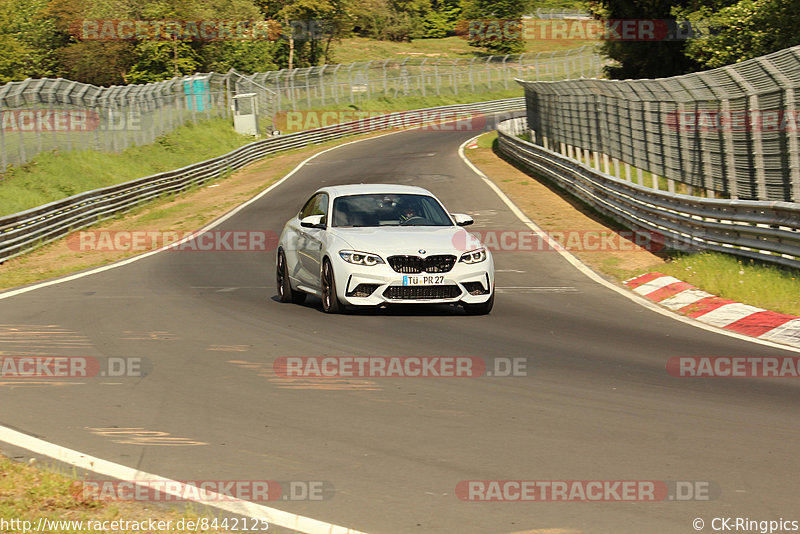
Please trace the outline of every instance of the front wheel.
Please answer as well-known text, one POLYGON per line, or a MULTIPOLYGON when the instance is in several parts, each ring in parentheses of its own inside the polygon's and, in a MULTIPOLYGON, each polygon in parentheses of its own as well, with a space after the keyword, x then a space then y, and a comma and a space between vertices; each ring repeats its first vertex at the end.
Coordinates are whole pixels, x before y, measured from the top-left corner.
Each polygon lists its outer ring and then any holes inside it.
POLYGON ((490 313, 493 307, 494 297, 494 292, 491 296, 487 301, 483 303, 477 304, 463 304, 463 307, 467 315, 485 315, 490 313))
POLYGON ((276 281, 278 292, 280 302, 286 303, 291 302, 297 304, 302 304, 306 298, 306 294, 300 291, 296 291, 291 288, 288 273, 288 269, 284 252, 281 249, 278 253, 276 265, 276 281))
POLYGON ((323 262, 321 286, 322 286, 322 303, 324 312, 334 314, 339 313, 344 309, 338 298, 336 290, 334 275, 330 261, 326 259, 323 262))

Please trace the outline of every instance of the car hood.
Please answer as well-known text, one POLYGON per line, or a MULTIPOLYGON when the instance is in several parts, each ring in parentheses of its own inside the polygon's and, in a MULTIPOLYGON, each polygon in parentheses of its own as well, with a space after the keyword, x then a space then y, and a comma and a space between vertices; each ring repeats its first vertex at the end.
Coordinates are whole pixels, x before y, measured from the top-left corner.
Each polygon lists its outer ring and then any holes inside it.
POLYGON ((394 254, 413 255, 458 254, 480 246, 477 240, 468 232, 464 228, 456 226, 448 227, 411 227, 385 226, 387 227, 349 228, 335 228, 337 236, 350 246, 353 250, 375 253, 384 256, 394 254))

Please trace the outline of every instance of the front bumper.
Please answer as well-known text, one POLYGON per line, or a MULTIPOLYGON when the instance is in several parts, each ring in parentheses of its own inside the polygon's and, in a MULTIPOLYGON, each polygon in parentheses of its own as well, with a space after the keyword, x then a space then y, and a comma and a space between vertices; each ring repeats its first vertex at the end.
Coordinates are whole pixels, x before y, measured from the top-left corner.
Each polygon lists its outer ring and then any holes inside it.
POLYGON ((396 272, 386 263, 368 267, 351 264, 340 259, 334 262, 334 271, 338 297, 343 303, 354 306, 378 306, 386 304, 423 304, 446 303, 480 304, 489 300, 494 290, 494 269, 492 260, 490 255, 485 261, 473 265, 457 262, 451 271, 446 273, 420 273, 416 275, 406 275, 396 272), (403 285, 403 276, 416 276, 443 277, 440 284, 416 286, 403 285))

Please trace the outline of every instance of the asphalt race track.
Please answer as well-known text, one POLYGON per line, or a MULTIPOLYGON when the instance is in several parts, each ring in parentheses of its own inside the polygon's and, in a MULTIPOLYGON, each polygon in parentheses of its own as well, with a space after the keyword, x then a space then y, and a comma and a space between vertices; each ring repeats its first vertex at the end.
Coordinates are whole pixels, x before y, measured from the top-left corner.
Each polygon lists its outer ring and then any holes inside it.
MULTIPOLYGON (((589 279, 555 252, 496 252, 497 286, 501 289, 490 316, 467 317, 460 308, 442 306, 326 316, 314 297, 301 306, 277 303, 274 272, 275 251, 263 252, 163 252, 124 266, 0 300, 3 355, 26 354, 142 358, 150 369, 148 376, 20 383, 3 381, 0 424, 87 454, 177 480, 325 481, 336 490, 321 501, 276 501, 268 506, 371 533, 487 533, 551 529, 595 533, 693 533, 692 519, 703 518, 708 532, 714 517, 747 517, 753 520, 800 519, 797 493, 800 387, 790 379, 694 379, 670 377, 665 362, 675 356, 794 356, 798 354, 710 332, 658 314, 589 279), (527 376, 460 378, 387 378, 292 381, 274 374, 271 363, 280 356, 462 356, 527 359, 527 376), (470 480, 694 481, 714 487, 711 500, 647 502, 464 502, 454 494, 458 482, 470 480)), ((319 185, 376 182, 415 184, 431 189, 451 211, 473 214, 476 228, 522 230, 526 228, 456 153, 472 132, 410 131, 349 144, 314 159, 284 183, 216 228, 224 230, 279 230, 319 185)))

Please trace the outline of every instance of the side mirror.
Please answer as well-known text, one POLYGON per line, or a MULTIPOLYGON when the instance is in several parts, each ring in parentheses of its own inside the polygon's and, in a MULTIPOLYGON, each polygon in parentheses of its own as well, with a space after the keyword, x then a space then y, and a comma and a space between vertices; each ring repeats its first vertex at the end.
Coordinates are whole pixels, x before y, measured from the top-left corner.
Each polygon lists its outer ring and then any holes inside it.
POLYGON ((300 223, 301 227, 308 228, 315 228, 324 229, 327 227, 323 222, 325 215, 312 215, 301 219, 300 223))
POLYGON ((473 218, 466 214, 456 213, 451 215, 458 226, 465 226, 473 224, 474 222, 473 218))

